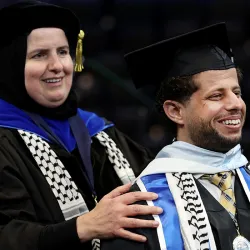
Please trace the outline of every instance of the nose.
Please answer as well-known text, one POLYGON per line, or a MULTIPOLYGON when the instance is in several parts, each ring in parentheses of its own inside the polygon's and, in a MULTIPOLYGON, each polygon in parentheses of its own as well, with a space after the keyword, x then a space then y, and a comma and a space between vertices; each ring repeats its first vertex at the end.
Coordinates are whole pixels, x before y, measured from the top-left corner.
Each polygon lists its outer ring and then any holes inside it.
POLYGON ((61 72, 63 69, 63 65, 59 57, 57 56, 59 55, 51 55, 50 59, 49 60, 48 67, 49 71, 52 71, 56 73, 61 72))
POLYGON ((230 92, 228 95, 227 99, 226 100, 226 109, 229 110, 242 110, 244 105, 244 101, 242 100, 241 96, 237 95, 233 92, 230 92))

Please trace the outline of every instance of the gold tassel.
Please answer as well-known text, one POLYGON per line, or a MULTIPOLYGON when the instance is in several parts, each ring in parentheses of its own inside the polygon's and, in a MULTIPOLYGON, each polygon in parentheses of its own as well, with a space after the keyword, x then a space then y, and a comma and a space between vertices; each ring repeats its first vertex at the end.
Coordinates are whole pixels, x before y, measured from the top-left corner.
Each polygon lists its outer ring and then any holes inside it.
POLYGON ((75 72, 80 72, 82 71, 84 67, 83 66, 82 59, 83 61, 82 56, 82 41, 84 37, 85 34, 84 34, 83 30, 80 30, 79 35, 78 33, 78 38, 76 50, 76 58, 75 69, 74 67, 75 72))

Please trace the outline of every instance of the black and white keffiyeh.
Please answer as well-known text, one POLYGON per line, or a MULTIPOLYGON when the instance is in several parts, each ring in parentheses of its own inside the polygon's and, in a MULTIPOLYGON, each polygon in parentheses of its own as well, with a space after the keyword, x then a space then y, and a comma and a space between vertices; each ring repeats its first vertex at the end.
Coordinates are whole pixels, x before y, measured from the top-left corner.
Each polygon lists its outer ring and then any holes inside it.
POLYGON ((181 233, 183 238, 185 250, 209 250, 209 235, 210 227, 207 215, 194 180, 192 174, 186 173, 167 173, 166 176, 169 186, 171 192, 173 196, 179 217, 181 233))
POLYGON ((78 191, 78 189, 68 172, 60 160, 47 142, 40 137, 33 133, 27 132, 22 130, 18 130, 18 131, 32 155, 45 178, 54 194, 54 195, 58 202, 65 219, 68 220, 72 218, 88 212, 87 206, 82 196, 78 191))
MULTIPOLYGON (((88 212, 88 208, 82 196, 78 191, 78 189, 67 170, 54 151, 53 151, 48 143, 40 137, 33 133, 19 129, 18 131, 32 155, 50 187, 57 201, 66 221, 70 219, 88 212)), ((135 179, 134 173, 127 160, 124 156, 121 151, 116 145, 116 144, 106 133, 102 131, 95 136, 103 146, 104 146, 109 159, 113 166, 118 176, 124 184, 129 182, 135 179)), ((100 250, 100 239, 92 239, 92 250, 100 250)))
POLYGON ((100 144, 104 146, 109 159, 113 166, 116 173, 122 182, 124 184, 129 183, 135 179, 135 176, 133 171, 128 161, 124 156, 120 149, 118 148, 116 144, 108 135, 108 134, 103 131, 100 131, 95 137, 99 140, 100 144))
MULTIPOLYGON (((173 197, 178 215, 179 219, 181 233, 183 240, 185 250, 217 250, 211 228, 205 208, 194 180, 193 173, 200 173, 204 171, 209 173, 215 171, 205 165, 186 160, 174 158, 158 158, 153 160, 136 179, 135 181, 141 189, 141 178, 148 175, 160 173, 164 173, 165 174, 169 189, 173 197), (191 173, 187 173, 188 170, 193 172, 191 173)), ((161 239, 164 235, 162 227, 158 227, 157 232, 160 243, 163 242, 161 249, 166 249, 165 241, 161 239)), ((156 220, 160 221, 157 217, 156 220)))

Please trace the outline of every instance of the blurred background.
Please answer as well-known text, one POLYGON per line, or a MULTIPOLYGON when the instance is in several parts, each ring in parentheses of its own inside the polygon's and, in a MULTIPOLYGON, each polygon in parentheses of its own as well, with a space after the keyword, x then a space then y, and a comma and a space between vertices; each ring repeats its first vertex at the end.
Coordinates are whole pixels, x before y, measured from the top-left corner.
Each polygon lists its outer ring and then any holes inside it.
MULTIPOLYGON (((82 27, 86 35, 83 42, 84 46, 85 70, 75 77, 82 108, 96 113, 115 123, 118 128, 136 141, 156 152, 173 139, 168 133, 167 129, 164 125, 164 118, 157 114, 153 107, 153 101, 140 91, 135 90, 122 55, 128 52, 161 40, 174 36, 218 22, 225 21, 229 32, 229 36, 237 65, 242 69, 244 76, 242 84, 243 97, 247 105, 250 106, 250 87, 249 83, 250 73, 250 1, 243 0, 152 0, 40 0, 44 2, 54 3, 71 9, 77 14, 81 21, 82 27)), ((250 158, 250 116, 248 115, 244 130, 243 145, 246 155, 250 158)), ((12 0, 1 0, 0 7, 18 1, 12 0)), ((150 60, 148 63, 153 64, 150 60)))

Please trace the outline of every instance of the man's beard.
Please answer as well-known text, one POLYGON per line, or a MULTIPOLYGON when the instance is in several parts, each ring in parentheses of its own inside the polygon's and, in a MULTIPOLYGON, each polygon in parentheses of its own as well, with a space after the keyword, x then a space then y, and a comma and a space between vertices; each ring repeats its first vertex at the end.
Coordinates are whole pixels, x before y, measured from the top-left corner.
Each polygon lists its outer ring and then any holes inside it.
POLYGON ((218 152, 224 152, 224 153, 228 151, 237 145, 241 140, 241 135, 240 137, 231 139, 219 134, 218 131, 211 126, 210 123, 205 121, 199 117, 195 119, 195 123, 193 118, 188 125, 189 133, 190 138, 194 144, 195 145, 202 148, 218 152))

